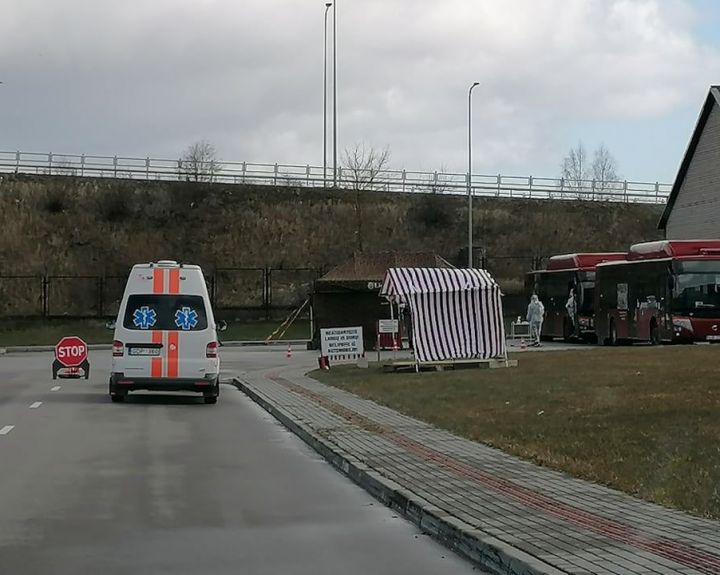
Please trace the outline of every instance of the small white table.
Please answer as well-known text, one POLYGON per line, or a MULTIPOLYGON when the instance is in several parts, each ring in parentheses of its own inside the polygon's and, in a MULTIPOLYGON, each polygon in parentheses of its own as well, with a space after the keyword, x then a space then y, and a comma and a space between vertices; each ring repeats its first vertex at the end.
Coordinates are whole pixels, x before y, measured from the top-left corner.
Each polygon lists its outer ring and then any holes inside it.
POLYGON ((511 339, 515 340, 522 337, 531 338, 530 323, 526 321, 512 321, 511 324, 511 339))

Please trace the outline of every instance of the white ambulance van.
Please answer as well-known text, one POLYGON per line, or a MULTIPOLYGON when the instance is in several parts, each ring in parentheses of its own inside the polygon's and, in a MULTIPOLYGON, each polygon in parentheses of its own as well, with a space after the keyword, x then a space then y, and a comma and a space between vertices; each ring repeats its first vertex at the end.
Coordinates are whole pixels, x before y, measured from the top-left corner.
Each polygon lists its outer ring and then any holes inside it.
POLYGON ((199 266, 182 264, 172 261, 161 262, 135 265, 132 269, 124 293, 114 331, 113 354, 109 391, 113 402, 122 402, 131 390, 169 391, 191 391, 203 393, 205 403, 215 404, 219 395, 219 380, 220 366, 217 330, 203 273, 199 266))

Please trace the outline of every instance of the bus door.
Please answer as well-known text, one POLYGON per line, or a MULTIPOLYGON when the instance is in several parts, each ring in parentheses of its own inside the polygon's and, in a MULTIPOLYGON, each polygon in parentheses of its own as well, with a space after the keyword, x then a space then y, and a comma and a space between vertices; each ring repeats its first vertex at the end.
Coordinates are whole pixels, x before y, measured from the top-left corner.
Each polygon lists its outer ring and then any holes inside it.
POLYGON ((636 326, 636 338, 644 340, 651 340, 651 323, 653 318, 658 317, 659 311, 659 303, 656 296, 652 295, 648 295, 644 299, 637 302, 636 315, 637 315, 636 326))
POLYGON ((631 337, 631 331, 630 327, 631 321, 635 318, 631 318, 631 312, 629 304, 629 285, 625 282, 616 283, 616 300, 617 304, 613 314, 613 318, 618 339, 626 339, 631 337))
POLYGON ((664 312, 667 277, 667 269, 659 269, 655 266, 647 266, 644 270, 643 277, 638 286, 639 291, 636 304, 636 338, 643 340, 652 340, 651 329, 654 321, 659 329, 665 328, 664 312))

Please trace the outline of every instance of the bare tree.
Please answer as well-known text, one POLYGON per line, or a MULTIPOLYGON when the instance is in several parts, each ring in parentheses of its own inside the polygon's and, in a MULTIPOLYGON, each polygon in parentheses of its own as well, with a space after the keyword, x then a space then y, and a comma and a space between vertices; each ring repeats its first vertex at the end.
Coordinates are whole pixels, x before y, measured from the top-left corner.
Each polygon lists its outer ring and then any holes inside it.
POLYGON ((367 149, 364 144, 360 145, 356 144, 353 148, 346 149, 343 154, 344 168, 349 174, 349 178, 342 178, 351 185, 351 189, 355 191, 356 240, 358 250, 363 251, 363 225, 361 191, 371 190, 376 185, 378 176, 386 167, 390 158, 390 151, 387 147, 382 150, 371 148, 367 149))
POLYGON ((619 183, 620 177, 617 172, 617 163, 615 159, 603 143, 599 148, 595 151, 591 168, 595 193, 601 198, 610 196, 615 192, 619 190, 619 183))
POLYGON ((58 161, 55 161, 52 165, 51 172, 57 175, 76 176, 77 174, 77 169, 70 159, 62 159, 58 161))
POLYGON ((426 180, 412 190, 416 192, 431 192, 422 194, 413 204, 412 214, 415 219, 429 230, 439 231, 448 227, 456 218, 455 210, 452 203, 448 202, 443 196, 452 182, 451 178, 446 167, 442 164, 439 170, 430 175, 426 180))
POLYGON ((217 174, 221 169, 221 165, 216 157, 216 150, 214 146, 206 140, 201 140, 190 145, 182 154, 179 161, 179 176, 187 181, 195 181, 212 182, 217 174))
POLYGON ((428 176, 426 182, 423 182, 414 190, 424 192, 429 188, 430 192, 434 194, 443 194, 448 190, 449 184, 451 184, 451 178, 448 174, 448 168, 443 164, 441 164, 439 171, 436 171, 432 174, 428 176))
POLYGON ((343 162, 345 166, 345 170, 349 171, 349 177, 345 180, 350 182, 353 190, 359 191, 372 189, 376 181, 378 176, 388 165, 390 158, 390 151, 387 147, 381 150, 373 148, 366 149, 364 144, 359 145, 357 143, 354 147, 346 149, 343 154, 343 162))
POLYGON ((564 189, 575 192, 579 198, 583 197, 583 192, 588 186, 588 182, 591 178, 590 166, 588 164, 587 154, 583 144, 580 140, 576 147, 571 148, 568 154, 564 159, 562 163, 562 177, 564 181, 564 189))

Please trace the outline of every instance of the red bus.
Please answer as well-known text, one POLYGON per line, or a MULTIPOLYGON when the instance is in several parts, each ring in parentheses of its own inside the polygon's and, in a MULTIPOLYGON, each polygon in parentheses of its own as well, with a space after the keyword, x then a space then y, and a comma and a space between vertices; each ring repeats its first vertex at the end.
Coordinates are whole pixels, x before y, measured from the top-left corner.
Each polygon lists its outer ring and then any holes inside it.
POLYGON ((669 342, 720 341, 720 240, 668 240, 633 245, 627 255, 627 261, 607 263, 598 266, 596 272, 596 329, 599 342, 614 346, 620 342, 647 341, 655 344, 669 342))
POLYGON ((527 295, 537 294, 545 308, 545 318, 542 328, 542 338, 549 339, 561 337, 567 341, 575 337, 589 340, 594 339, 594 304, 595 270, 597 265, 603 262, 620 260, 626 257, 626 253, 580 253, 553 256, 549 259, 545 270, 539 270, 527 273, 526 288, 527 295), (576 295, 576 310, 577 322, 573 322, 565 307, 572 290, 576 295))

